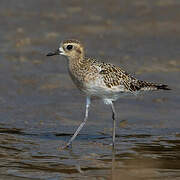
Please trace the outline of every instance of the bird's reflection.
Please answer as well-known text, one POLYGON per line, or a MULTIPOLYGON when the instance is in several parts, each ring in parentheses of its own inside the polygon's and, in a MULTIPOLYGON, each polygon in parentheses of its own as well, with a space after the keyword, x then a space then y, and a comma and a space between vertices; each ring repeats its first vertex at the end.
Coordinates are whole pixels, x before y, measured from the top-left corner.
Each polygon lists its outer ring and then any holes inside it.
POLYGON ((116 162, 115 160, 116 150, 113 146, 112 148, 112 164, 111 175, 111 179, 114 180, 115 180, 116 177, 115 176, 116 162))

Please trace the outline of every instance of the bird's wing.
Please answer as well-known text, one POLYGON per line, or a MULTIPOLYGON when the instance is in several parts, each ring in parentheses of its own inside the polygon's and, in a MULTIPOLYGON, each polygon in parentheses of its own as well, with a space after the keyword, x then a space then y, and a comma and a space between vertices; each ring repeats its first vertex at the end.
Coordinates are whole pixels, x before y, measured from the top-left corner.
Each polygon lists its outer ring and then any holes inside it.
POLYGON ((104 82, 106 85, 106 86, 110 88, 119 86, 123 87, 123 91, 134 92, 142 90, 143 91, 156 90, 161 89, 166 90, 170 90, 168 86, 163 84, 160 84, 139 80, 134 77, 130 74, 123 70, 119 67, 112 64, 110 64, 102 62, 101 63, 97 61, 94 58, 93 60, 91 59, 92 64, 95 65, 95 66, 99 72, 103 77, 104 82))
POLYGON ((138 87, 138 83, 137 85, 138 80, 123 70, 121 68, 114 65, 105 63, 102 63, 98 65, 101 69, 102 70, 98 73, 101 74, 103 76, 104 82, 105 83, 107 87, 111 88, 117 86, 123 86, 125 91, 136 91, 140 89, 140 87, 138 87))

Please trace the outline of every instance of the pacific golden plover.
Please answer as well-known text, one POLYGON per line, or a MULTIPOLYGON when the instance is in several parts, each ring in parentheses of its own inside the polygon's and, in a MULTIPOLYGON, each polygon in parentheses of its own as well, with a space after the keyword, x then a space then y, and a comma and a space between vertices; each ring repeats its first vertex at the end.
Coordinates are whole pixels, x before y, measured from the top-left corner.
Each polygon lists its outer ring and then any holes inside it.
POLYGON ((88 118, 88 112, 92 97, 96 97, 102 99, 105 104, 111 105, 112 113, 113 125, 112 140, 113 148, 115 144, 115 130, 116 124, 115 120, 116 118, 116 114, 113 102, 123 95, 130 94, 128 93, 137 94, 142 91, 163 90, 170 90, 167 85, 148 82, 139 80, 127 73, 119 67, 113 65, 98 61, 98 60, 86 57, 84 47, 78 40, 66 40, 61 43, 60 46, 56 51, 48 53, 47 56, 59 55, 63 55, 67 57, 68 63, 68 67, 69 73, 72 79, 75 84, 81 91, 85 93, 86 97, 86 107, 85 116, 83 121, 78 128, 72 137, 66 145, 65 148, 70 146, 72 142, 76 137, 85 124, 88 118))

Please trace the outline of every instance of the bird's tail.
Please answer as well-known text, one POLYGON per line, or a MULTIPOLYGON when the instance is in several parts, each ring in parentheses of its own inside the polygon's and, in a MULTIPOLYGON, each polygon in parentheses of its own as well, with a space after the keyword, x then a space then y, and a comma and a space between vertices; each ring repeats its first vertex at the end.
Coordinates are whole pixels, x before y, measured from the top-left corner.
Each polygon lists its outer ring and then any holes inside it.
POLYGON ((171 90, 168 86, 168 85, 161 84, 158 84, 154 86, 158 89, 157 90, 159 89, 166 90, 171 90))
POLYGON ((150 82, 140 81, 141 87, 140 85, 141 88, 139 89, 145 91, 152 90, 172 90, 167 86, 169 85, 162 84, 152 83, 150 82))

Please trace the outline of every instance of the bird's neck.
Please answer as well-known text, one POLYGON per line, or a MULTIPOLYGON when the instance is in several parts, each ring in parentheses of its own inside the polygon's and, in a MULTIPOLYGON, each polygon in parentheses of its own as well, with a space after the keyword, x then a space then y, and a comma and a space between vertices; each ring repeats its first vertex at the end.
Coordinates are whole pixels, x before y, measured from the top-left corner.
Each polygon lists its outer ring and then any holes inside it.
POLYGON ((75 57, 71 57, 67 58, 69 59, 69 67, 74 68, 80 68, 84 63, 84 56, 78 56, 80 57, 77 56, 75 57))
POLYGON ((68 58, 68 70, 71 77, 75 84, 79 87, 81 87, 80 90, 83 86, 83 83, 84 77, 86 73, 85 74, 86 68, 86 66, 84 57, 74 58, 70 57, 72 58, 68 58))

